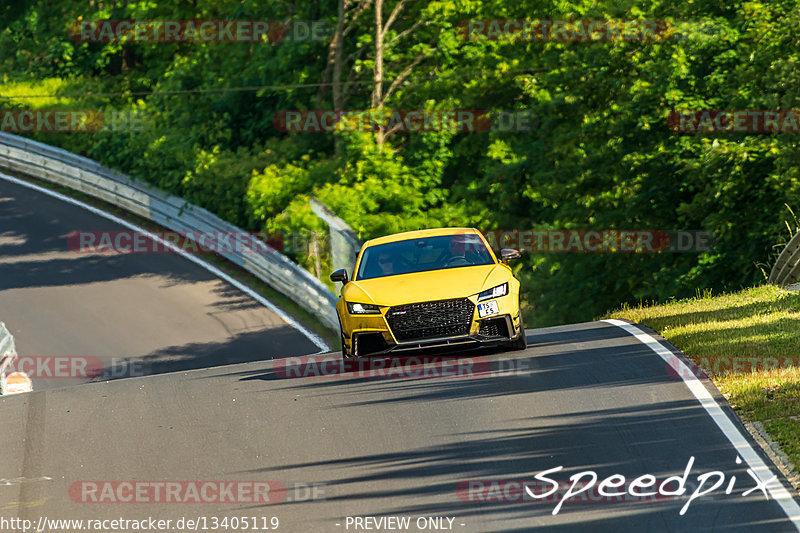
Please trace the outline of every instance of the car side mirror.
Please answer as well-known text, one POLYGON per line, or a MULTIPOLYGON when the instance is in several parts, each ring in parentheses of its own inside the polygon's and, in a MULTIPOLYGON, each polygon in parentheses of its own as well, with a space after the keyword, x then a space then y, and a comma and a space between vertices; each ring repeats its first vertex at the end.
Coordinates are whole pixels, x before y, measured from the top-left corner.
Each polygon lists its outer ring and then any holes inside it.
POLYGON ((501 259, 503 263, 508 263, 508 261, 520 258, 521 255, 519 251, 515 249, 501 249, 501 259))
POLYGON ((348 283, 348 277, 346 269, 341 269, 334 272, 330 275, 330 280, 333 282, 341 282, 344 284, 348 283))

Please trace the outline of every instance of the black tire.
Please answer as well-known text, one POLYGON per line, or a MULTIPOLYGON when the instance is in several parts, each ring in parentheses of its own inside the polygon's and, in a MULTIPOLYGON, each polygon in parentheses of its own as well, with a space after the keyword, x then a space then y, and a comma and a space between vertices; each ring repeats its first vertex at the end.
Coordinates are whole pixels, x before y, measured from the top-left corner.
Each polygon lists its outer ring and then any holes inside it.
POLYGON ((348 359, 350 358, 346 351, 345 338, 343 331, 340 330, 341 340, 341 344, 342 358, 344 359, 348 359))
POLYGON ((347 354, 345 341, 345 337, 341 323, 339 319, 340 328, 341 350, 343 359, 349 359, 352 357, 348 354, 347 354))
POLYGON ((508 344, 508 350, 525 350, 527 347, 527 341, 526 339, 524 322, 522 313, 520 308, 520 313, 519 317, 520 323, 520 331, 519 338, 512 341, 508 344))

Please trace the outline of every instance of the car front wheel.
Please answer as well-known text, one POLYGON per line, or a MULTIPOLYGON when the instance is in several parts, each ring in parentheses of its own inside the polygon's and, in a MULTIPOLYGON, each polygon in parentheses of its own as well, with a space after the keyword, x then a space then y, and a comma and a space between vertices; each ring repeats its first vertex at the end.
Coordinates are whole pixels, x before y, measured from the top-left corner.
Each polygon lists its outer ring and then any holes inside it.
POLYGON ((345 341, 345 337, 343 331, 340 332, 341 338, 342 354, 342 358, 345 359, 350 359, 353 357, 347 353, 345 341))
POLYGON ((522 313, 520 308, 520 313, 519 317, 520 323, 520 333, 519 338, 512 341, 508 344, 508 348, 512 350, 523 350, 527 348, 527 343, 526 339, 524 322, 522 313))
POLYGON ((340 330, 341 350, 343 359, 349 359, 350 357, 346 350, 345 337, 341 323, 339 320, 340 330))

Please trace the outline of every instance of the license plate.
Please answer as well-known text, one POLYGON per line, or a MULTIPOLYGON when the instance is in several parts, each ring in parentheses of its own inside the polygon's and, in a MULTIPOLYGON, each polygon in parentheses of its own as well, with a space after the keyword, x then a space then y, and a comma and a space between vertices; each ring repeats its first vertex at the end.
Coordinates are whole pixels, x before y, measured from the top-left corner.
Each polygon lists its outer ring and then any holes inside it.
POLYGON ((496 301, 491 301, 478 304, 478 309, 480 319, 481 318, 499 313, 499 309, 498 305, 496 301))

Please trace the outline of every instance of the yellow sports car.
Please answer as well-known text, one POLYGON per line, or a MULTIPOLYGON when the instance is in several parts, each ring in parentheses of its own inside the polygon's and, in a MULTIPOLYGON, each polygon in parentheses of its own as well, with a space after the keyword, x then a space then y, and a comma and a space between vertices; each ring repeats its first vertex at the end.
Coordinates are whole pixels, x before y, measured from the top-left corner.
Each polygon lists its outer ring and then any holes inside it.
POLYGON ((331 281, 343 283, 337 309, 341 330, 343 357, 355 357, 450 345, 503 345, 512 349, 525 349, 526 341, 519 302, 519 284, 507 262, 520 256, 518 250, 504 249, 499 262, 481 232, 471 228, 442 228, 401 233, 367 241, 358 253, 352 281, 344 268, 330 275, 331 281))

